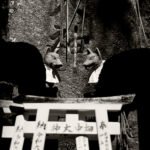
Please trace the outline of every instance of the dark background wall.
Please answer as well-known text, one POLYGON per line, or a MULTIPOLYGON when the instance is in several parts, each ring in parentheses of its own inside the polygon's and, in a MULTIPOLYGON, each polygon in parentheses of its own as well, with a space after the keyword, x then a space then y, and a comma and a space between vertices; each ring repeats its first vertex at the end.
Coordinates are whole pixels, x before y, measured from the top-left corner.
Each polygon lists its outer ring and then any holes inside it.
POLYGON ((8 0, 2 0, 4 1, 0 1, 0 37, 3 37, 7 35, 7 30, 8 32, 7 28, 8 20, 8 0))

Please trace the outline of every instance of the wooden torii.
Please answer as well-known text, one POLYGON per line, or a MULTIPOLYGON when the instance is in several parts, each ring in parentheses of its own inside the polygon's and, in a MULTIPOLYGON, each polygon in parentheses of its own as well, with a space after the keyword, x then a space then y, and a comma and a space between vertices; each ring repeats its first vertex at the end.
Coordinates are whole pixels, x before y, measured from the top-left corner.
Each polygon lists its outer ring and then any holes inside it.
POLYGON ((32 96, 27 96, 25 100, 22 104, 17 104, 11 101, 0 100, 0 106, 3 110, 4 114, 8 113, 12 113, 12 109, 9 108, 14 108, 14 110, 20 109, 24 109, 24 114, 18 114, 16 118, 14 126, 3 126, 2 133, 2 138, 11 138, 10 150, 22 150, 23 148, 25 138, 24 134, 29 135, 33 134, 33 138, 32 143, 31 150, 44 150, 46 135, 49 135, 49 137, 54 137, 52 136, 56 135, 58 139, 60 135, 76 135, 76 146, 77 150, 89 150, 89 140, 91 136, 98 137, 98 141, 100 150, 112 150, 111 135, 120 135, 120 122, 110 122, 108 116, 108 112, 114 112, 120 111, 123 105, 126 104, 131 103, 135 95, 122 95, 120 96, 107 97, 95 98, 52 98, 32 96), (94 110, 94 116, 96 119, 96 121, 90 122, 85 119, 90 116, 94 110), (29 121, 28 119, 30 115, 34 115, 32 110, 36 110, 36 117, 35 121, 29 121), (54 118, 59 115, 62 116, 62 111, 64 111, 65 120, 60 122, 60 121, 54 118), (55 109, 56 113, 52 113, 55 109))

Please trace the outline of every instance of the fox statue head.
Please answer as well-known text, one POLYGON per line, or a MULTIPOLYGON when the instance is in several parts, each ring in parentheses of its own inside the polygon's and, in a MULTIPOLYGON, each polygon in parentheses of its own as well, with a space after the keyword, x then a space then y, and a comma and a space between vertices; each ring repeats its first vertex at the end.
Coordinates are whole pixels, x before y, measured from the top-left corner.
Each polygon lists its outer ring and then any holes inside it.
POLYGON ((58 53, 59 49, 60 49, 59 46, 59 45, 54 49, 52 50, 48 44, 46 48, 47 51, 44 58, 44 62, 48 67, 53 68, 57 68, 55 69, 62 67, 63 64, 62 63, 60 59, 60 57, 58 53))
POLYGON ((102 61, 102 56, 99 49, 97 48, 96 47, 95 51, 93 51, 89 48, 87 48, 87 54, 86 52, 87 56, 86 59, 83 64, 83 67, 84 65, 86 69, 92 68, 96 69, 97 68, 101 65, 102 61))

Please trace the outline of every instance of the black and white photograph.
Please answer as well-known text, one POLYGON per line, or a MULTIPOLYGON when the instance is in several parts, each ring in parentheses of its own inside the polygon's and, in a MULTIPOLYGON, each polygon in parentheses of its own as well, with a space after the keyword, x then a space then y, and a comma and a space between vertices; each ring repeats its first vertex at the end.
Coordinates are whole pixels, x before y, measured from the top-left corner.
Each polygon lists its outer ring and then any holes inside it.
POLYGON ((150 126, 149 119, 150 109, 149 105, 150 97, 150 0, 0 0, 0 150, 148 150, 150 146, 149 138, 150 134, 150 126))

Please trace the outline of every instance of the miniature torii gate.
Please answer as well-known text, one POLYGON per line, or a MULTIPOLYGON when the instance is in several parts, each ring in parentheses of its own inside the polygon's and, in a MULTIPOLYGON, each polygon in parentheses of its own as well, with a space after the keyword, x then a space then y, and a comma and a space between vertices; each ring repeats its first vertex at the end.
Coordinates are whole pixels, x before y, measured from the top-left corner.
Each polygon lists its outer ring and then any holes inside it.
POLYGON ((93 135, 98 136, 98 141, 100 150, 112 150, 112 146, 110 136, 113 135, 120 135, 120 122, 108 122, 108 111, 120 111, 123 104, 128 103, 132 101, 135 95, 123 95, 121 96, 108 97, 98 98, 46 98, 42 97, 28 96, 23 104, 17 104, 10 101, 0 101, 0 105, 5 113, 11 113, 9 106, 22 107, 25 111, 32 110, 37 110, 36 119, 35 121, 29 121, 25 120, 23 115, 19 115, 16 117, 15 126, 4 126, 2 132, 2 138, 12 138, 10 148, 10 150, 22 150, 24 142, 24 134, 33 134, 33 138, 31 150, 44 150, 45 141, 46 139, 46 135, 63 135, 61 134, 77 135, 76 140, 76 144, 77 150, 89 150, 89 145, 88 136, 93 135), (80 113, 78 114, 71 113, 67 114, 64 122, 56 121, 50 121, 49 118, 52 110, 71 111, 82 111, 82 113, 89 111, 94 111, 95 113, 96 122, 88 122, 84 120, 79 120, 80 113), (32 99, 32 104, 31 102, 32 99))

